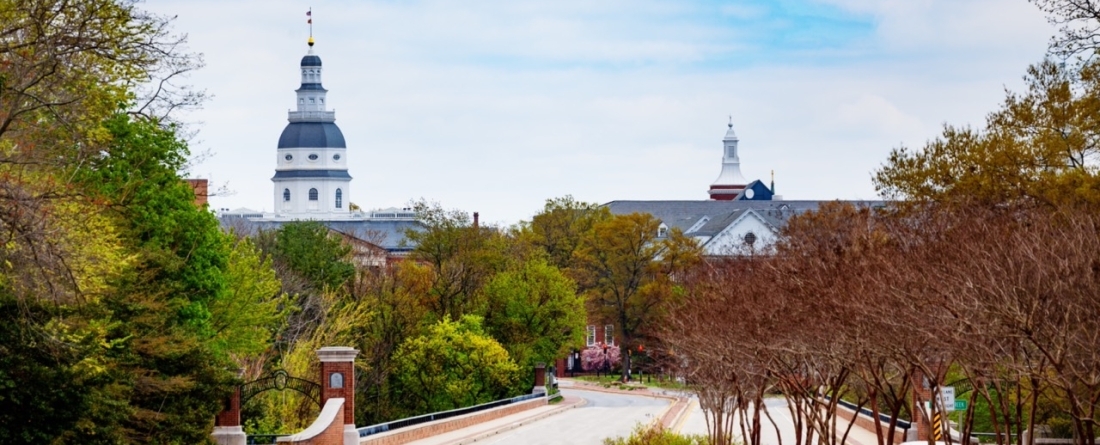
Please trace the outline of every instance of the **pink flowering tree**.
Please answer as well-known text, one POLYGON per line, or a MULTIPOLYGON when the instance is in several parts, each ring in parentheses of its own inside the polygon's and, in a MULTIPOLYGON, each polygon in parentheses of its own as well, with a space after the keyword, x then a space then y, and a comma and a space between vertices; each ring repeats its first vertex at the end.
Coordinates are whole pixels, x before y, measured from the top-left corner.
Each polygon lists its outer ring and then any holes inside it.
POLYGON ((620 363, 621 355, 619 346, 615 345, 606 345, 602 343, 598 343, 583 350, 581 355, 582 367, 586 372, 610 370, 614 366, 620 363))

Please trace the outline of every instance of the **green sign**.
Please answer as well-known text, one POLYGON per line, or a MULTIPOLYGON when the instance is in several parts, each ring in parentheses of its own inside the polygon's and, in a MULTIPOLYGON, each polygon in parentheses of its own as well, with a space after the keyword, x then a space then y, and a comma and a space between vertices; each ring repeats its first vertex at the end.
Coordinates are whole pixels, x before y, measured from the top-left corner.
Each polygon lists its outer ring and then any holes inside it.
POLYGON ((954 403, 954 409, 958 411, 962 411, 967 409, 968 407, 968 401, 964 400, 956 400, 954 403))

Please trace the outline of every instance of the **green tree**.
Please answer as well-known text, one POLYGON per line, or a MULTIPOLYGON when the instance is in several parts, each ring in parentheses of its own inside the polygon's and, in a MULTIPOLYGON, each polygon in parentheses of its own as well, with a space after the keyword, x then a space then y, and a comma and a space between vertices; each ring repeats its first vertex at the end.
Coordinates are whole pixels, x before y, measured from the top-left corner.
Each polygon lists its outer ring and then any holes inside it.
POLYGON ((227 289, 224 297, 214 302, 210 308, 216 349, 234 358, 238 361, 256 358, 271 346, 273 336, 287 316, 290 308, 287 296, 280 291, 281 285, 272 266, 270 258, 263 258, 249 237, 235 240, 229 255, 226 273, 227 289))
POLYGON ((432 285, 429 293, 425 296, 424 303, 440 320, 448 316, 454 319, 481 311, 484 304, 481 293, 482 288, 495 274, 508 268, 514 260, 509 251, 510 241, 500 231, 486 227, 474 227, 466 213, 459 211, 447 211, 436 205, 420 202, 414 206, 419 220, 424 226, 423 230, 411 230, 406 233, 407 240, 416 246, 410 254, 410 258, 428 265, 432 285))
MULTIPOLYGON (((586 316, 583 297, 576 293, 573 281, 564 276, 558 269, 539 257, 526 261, 517 269, 499 273, 486 286, 487 310, 485 316, 485 328, 505 347, 521 369, 532 369, 536 362, 551 363, 571 346, 582 342, 586 316)), ((531 382, 523 378, 519 383, 525 386, 531 382)))
POLYGON ((577 202, 572 196, 568 196, 547 200, 542 211, 533 217, 529 223, 523 225, 520 232, 521 238, 525 238, 547 253, 550 263, 568 274, 570 269, 575 267, 575 253, 581 245, 584 238, 590 236, 596 223, 609 219, 611 215, 607 208, 594 203, 577 202))
POLYGON ((579 279, 587 289, 586 295, 591 311, 606 320, 615 324, 620 338, 620 347, 629 352, 622 354, 622 378, 626 380, 630 367, 630 351, 637 346, 637 340, 652 330, 665 314, 672 298, 678 298, 678 288, 673 278, 701 260, 701 247, 678 230, 672 230, 667 238, 658 238, 659 221, 648 214, 635 213, 627 215, 617 215, 594 225, 592 236, 585 239, 576 253, 579 279))
POLYGON ((875 172, 873 179, 877 190, 885 198, 895 200, 967 201, 992 204, 1030 202, 1053 204, 1072 202, 1100 203, 1100 181, 1093 160, 1100 152, 1100 68, 1100 62, 1092 62, 1078 69, 1047 60, 1029 68, 1026 78, 1027 92, 1020 94, 1009 92, 1000 110, 989 115, 984 130, 946 126, 943 135, 917 151, 902 147, 893 150, 884 166, 875 172))
POLYGON ((351 248, 345 244, 340 236, 332 233, 321 222, 310 221, 289 223, 281 227, 275 236, 274 256, 276 260, 287 265, 289 269, 303 277, 317 290, 326 288, 336 290, 348 283, 355 273, 355 269, 350 260, 351 248))
POLYGON ((483 332, 480 318, 473 316, 466 316, 457 322, 446 318, 433 325, 427 334, 410 339, 401 345, 394 358, 397 365, 397 378, 401 385, 409 414, 416 414, 453 409, 487 402, 509 396, 519 370, 506 351, 497 341, 483 332))

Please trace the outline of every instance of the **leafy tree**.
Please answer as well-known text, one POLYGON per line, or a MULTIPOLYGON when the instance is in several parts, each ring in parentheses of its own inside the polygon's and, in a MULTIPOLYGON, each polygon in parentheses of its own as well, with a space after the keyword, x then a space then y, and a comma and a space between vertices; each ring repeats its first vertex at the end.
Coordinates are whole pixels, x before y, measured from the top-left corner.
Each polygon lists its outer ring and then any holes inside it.
POLYGON ((294 272, 302 276, 318 290, 326 288, 337 289, 345 285, 355 274, 354 266, 350 261, 351 248, 345 244, 339 236, 330 232, 322 223, 314 221, 307 222, 294 222, 282 226, 276 235, 274 254, 276 261, 283 262, 294 272))
POLYGON ((507 392, 513 388, 519 369, 502 346, 482 330, 480 318, 473 316, 466 316, 457 322, 446 318, 433 325, 427 334, 410 339, 401 345, 394 358, 398 368, 397 378, 404 391, 406 403, 410 413, 421 413, 447 410, 484 403, 511 395, 507 392))
POLYGON ((226 273, 227 289, 224 297, 214 302, 210 308, 212 325, 218 350, 240 360, 256 358, 271 345, 273 334, 288 315, 288 297, 280 291, 280 283, 275 274, 270 258, 263 259, 250 238, 242 238, 235 241, 229 255, 226 273))
POLYGON ((425 264, 430 268, 431 289, 424 297, 424 304, 440 319, 447 317, 457 318, 482 310, 483 303, 481 289, 495 274, 508 268, 513 260, 509 254, 509 242, 500 231, 485 227, 474 227, 466 213, 459 211, 447 211, 436 205, 421 202, 414 205, 419 221, 425 226, 423 231, 411 230, 406 233, 406 238, 416 246, 410 255, 411 259, 425 264))
POLYGON ((532 218, 531 222, 524 225, 521 229, 521 236, 529 240, 548 254, 550 264, 566 272, 575 267, 575 253, 581 245, 584 238, 590 236, 595 224, 610 218, 611 214, 607 208, 594 203, 577 202, 572 196, 568 196, 547 200, 543 210, 532 218))
MULTIPOLYGON (((587 299, 592 311, 607 320, 616 324, 621 339, 620 345, 628 351, 661 320, 671 300, 677 297, 677 287, 672 278, 701 260, 701 250, 697 243, 686 237, 678 230, 672 230, 667 238, 659 239, 657 235, 659 223, 652 215, 635 213, 627 215, 617 215, 594 225, 592 236, 585 239, 576 254, 581 284, 588 288, 587 299)), ((622 378, 626 379, 630 369, 630 353, 622 355, 622 378)))
POLYGON ((1027 201, 1054 204, 1072 201, 1100 203, 1100 182, 1094 163, 1100 149, 1100 84, 1100 64, 1094 62, 1073 70, 1051 60, 1030 67, 1025 78, 1029 89, 1021 94, 1009 92, 1001 109, 989 115, 984 130, 946 126, 941 137, 926 144, 922 150, 913 151, 903 146, 892 151, 885 165, 874 174, 875 187, 884 198, 901 200, 974 201, 990 204, 1027 201))
MULTIPOLYGON (((551 362, 567 351, 569 346, 582 342, 586 316, 583 297, 575 293, 575 284, 556 268, 539 257, 525 262, 518 269, 503 272, 495 276, 485 287, 487 306, 485 318, 486 330, 502 343, 511 356, 522 369, 531 369, 536 362, 551 362)), ((523 384, 530 383, 524 379, 523 384)))

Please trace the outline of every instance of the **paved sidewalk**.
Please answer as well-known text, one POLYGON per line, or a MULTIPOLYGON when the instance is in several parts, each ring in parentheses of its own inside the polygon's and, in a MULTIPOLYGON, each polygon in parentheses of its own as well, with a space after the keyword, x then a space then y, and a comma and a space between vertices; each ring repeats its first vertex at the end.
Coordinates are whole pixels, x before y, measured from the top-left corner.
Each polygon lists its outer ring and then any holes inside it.
POLYGON ((409 445, 459 445, 472 443, 492 436, 542 419, 584 405, 585 400, 578 397, 564 397, 563 401, 556 404, 543 406, 507 416, 473 426, 409 443, 409 445))

